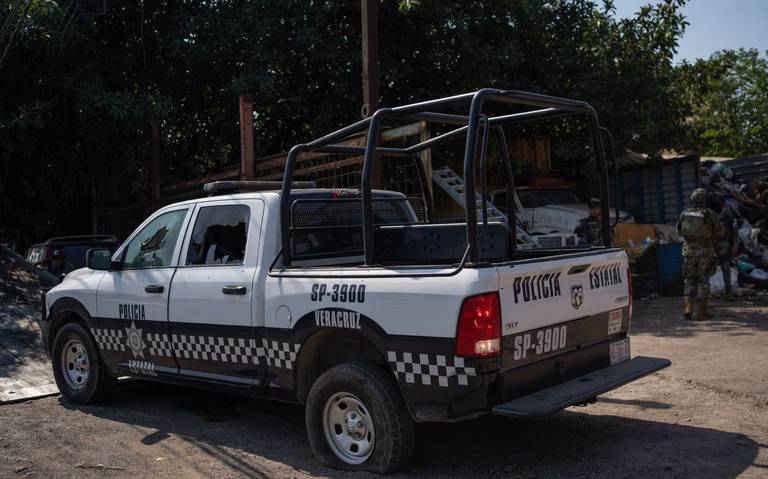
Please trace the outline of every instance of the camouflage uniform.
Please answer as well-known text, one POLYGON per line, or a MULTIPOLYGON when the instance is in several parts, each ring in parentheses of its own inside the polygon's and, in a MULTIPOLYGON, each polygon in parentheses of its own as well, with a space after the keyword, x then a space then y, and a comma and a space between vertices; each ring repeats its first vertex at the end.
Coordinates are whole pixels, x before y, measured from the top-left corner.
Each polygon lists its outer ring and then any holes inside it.
POLYGON ((589 216, 580 220, 579 223, 574 232, 578 236, 580 244, 590 244, 598 246, 602 245, 602 218, 589 216))
POLYGON ((597 214, 601 205, 601 201, 597 198, 591 198, 588 202, 588 206, 590 210, 590 215, 580 220, 578 225, 574 231, 578 238, 580 244, 588 244, 598 246, 602 246, 603 242, 602 231, 602 220, 601 215, 597 214))
POLYGON ((715 212, 705 207, 707 193, 702 189, 696 189, 691 197, 696 206, 683 211, 677 225, 677 233, 684 238, 683 253, 683 273, 684 279, 685 313, 686 319, 690 319, 694 298, 698 298, 700 302, 700 320, 708 316, 707 310, 707 300, 710 292, 709 279, 715 271, 717 265, 714 246, 715 239, 723 235, 722 220, 715 212))
POLYGON ((716 261, 722 272, 725 284, 725 293, 724 295, 726 299, 731 299, 730 269, 732 256, 733 247, 738 243, 738 232, 734 225, 734 217, 730 209, 725 205, 719 215, 718 213, 721 229, 721 233, 714 242, 714 248, 716 257, 716 261))

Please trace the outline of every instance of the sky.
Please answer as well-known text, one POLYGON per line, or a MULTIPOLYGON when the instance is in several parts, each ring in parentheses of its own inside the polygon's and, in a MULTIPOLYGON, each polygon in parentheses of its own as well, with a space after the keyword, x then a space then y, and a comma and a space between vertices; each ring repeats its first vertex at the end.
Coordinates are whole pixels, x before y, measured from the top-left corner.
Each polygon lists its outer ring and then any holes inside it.
MULTIPOLYGON (((768 47, 768 0, 690 0, 683 9, 683 13, 690 24, 680 42, 675 61, 687 60, 691 62, 698 58, 706 58, 716 51, 724 49, 757 48, 764 56, 768 47)), ((631 17, 642 5, 655 2, 651 0, 615 0, 616 12, 620 18, 631 17)))

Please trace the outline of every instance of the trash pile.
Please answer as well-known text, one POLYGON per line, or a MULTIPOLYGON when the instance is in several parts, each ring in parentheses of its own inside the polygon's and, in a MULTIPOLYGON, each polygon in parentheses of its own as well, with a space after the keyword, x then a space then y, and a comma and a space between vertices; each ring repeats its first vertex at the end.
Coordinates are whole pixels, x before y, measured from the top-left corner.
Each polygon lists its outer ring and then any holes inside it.
POLYGON ((15 297, 19 297, 34 302, 39 302, 41 289, 49 289, 59 283, 58 278, 43 270, 30 264, 26 259, 9 249, 0 245, 0 290, 15 297))
MULTIPOLYGON (((710 163, 702 168, 702 185, 711 195, 711 208, 720 214, 725 220, 726 228, 729 223, 732 229, 727 234, 735 233, 736 244, 731 262, 731 281, 737 280, 740 286, 758 290, 768 291, 768 180, 752 180, 747 183, 734 182, 733 172, 722 163, 710 163)), ((710 288, 713 294, 723 293, 724 283, 723 274, 718 271, 710 280, 710 288)))
MULTIPOLYGON (((708 207, 720 215, 726 234, 716 245, 720 259, 731 265, 718 266, 710 281, 710 292, 716 296, 724 296, 729 291, 737 297, 768 293, 768 180, 754 180, 744 183, 734 181, 733 172, 721 163, 711 162, 702 167, 702 186, 710 193, 708 207), (726 274, 730 277, 730 287, 726 288, 726 274)), ((675 225, 620 223, 613 228, 613 244, 624 249, 629 258, 637 297, 652 297, 659 293, 666 295, 682 295, 682 239, 677 233, 675 225)))

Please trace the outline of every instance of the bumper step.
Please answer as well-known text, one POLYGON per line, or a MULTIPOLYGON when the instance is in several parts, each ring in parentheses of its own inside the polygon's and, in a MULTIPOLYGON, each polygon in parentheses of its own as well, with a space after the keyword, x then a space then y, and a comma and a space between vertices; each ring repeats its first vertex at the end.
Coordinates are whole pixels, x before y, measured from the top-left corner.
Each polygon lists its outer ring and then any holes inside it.
POLYGON ((516 418, 536 417, 552 413, 573 405, 583 403, 594 397, 667 367, 672 363, 668 359, 639 356, 619 364, 602 369, 494 407, 493 414, 516 418))

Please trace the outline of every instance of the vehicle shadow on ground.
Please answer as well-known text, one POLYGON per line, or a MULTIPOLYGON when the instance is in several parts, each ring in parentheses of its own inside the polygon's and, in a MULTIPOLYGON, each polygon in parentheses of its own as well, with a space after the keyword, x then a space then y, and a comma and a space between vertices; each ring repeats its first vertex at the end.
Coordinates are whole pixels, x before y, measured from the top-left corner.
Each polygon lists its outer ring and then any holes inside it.
MULTIPOLYGON (((536 420, 512 420, 490 416, 454 424, 421 424, 417 426, 417 441, 414 459, 408 470, 391 477, 438 476, 460 477, 500 475, 511 477, 605 476, 610 477, 735 477, 755 462, 760 446, 744 435, 707 428, 588 413, 586 409, 572 409, 536 420)), ((136 442, 147 445, 161 444, 173 435, 185 441, 185 447, 163 451, 192 469, 207 473, 194 462, 200 458, 189 450, 195 451, 227 466, 231 471, 254 477, 272 477, 275 471, 265 469, 265 459, 279 463, 281 473, 344 476, 348 474, 324 468, 314 461, 306 439, 302 406, 245 398, 166 385, 137 381, 119 386, 112 402, 91 406, 73 406, 61 401, 64 407, 132 426, 138 431, 136 442)), ((664 408, 663 404, 639 405, 627 404, 628 412, 637 407, 664 408)))
POLYGON ((714 319, 707 321, 685 321, 682 317, 682 298, 667 297, 655 299, 651 302, 640 301, 636 303, 632 324, 631 334, 647 334, 657 337, 677 337, 682 338, 693 337, 702 332, 714 332, 731 336, 749 335, 757 331, 768 331, 768 322, 762 312, 768 304, 768 297, 759 297, 732 301, 710 300, 710 312, 714 315, 714 319))

